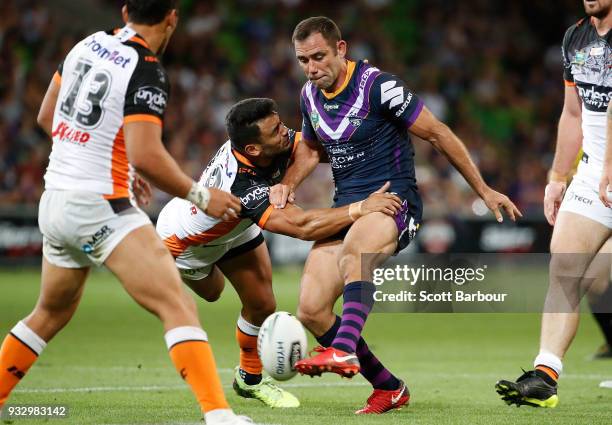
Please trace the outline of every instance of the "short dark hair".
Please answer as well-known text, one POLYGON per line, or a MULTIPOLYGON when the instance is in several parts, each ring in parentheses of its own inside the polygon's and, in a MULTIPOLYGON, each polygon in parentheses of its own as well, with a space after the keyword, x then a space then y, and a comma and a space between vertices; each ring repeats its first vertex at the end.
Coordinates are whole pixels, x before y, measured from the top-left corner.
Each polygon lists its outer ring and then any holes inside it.
POLYGON ((311 34, 320 33, 330 46, 335 47, 337 42, 341 40, 341 33, 339 28, 333 20, 323 16, 319 16, 317 17, 310 17, 300 22, 295 28, 292 37, 292 42, 299 41, 303 41, 311 35, 311 34))
POLYGON ((172 9, 176 9, 177 0, 126 0, 126 4, 129 21, 135 24, 152 25, 160 23, 172 9))
POLYGON ((268 98, 250 98, 241 101, 232 106, 225 119, 226 128, 233 147, 241 151, 250 143, 258 143, 260 135, 260 130, 257 124, 258 121, 276 113, 278 109, 275 101, 268 98))

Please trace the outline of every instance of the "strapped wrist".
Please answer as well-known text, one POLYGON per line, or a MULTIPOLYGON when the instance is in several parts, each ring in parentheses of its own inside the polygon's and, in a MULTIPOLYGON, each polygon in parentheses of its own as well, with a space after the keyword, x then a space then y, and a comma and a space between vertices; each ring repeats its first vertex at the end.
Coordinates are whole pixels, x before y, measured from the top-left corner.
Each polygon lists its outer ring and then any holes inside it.
POLYGON ((362 205, 363 201, 361 201, 350 204, 348 213, 353 222, 355 221, 362 216, 362 205))
POLYGON ((200 209, 205 212, 208 206, 211 197, 209 189, 205 187, 200 185, 194 181, 191 186, 190 190, 185 199, 191 202, 195 205, 200 209))
POLYGON ((548 178, 548 182, 554 182, 567 183, 568 178, 568 174, 562 174, 557 172, 553 170, 550 170, 548 178))

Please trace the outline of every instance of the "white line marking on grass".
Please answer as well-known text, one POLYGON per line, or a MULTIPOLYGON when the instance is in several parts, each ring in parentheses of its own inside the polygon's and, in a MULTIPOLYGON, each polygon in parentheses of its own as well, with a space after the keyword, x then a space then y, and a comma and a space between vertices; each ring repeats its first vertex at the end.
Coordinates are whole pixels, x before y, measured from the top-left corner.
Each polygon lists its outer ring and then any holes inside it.
MULTIPOLYGON (((85 387, 63 388, 33 388, 15 389, 14 392, 19 393, 78 393, 101 392, 121 392, 132 391, 147 392, 158 391, 185 390, 189 389, 187 385, 169 385, 165 386, 120 386, 98 387, 85 387)), ((359 386, 369 386, 369 384, 361 382, 333 383, 324 383, 290 383, 281 385, 284 387, 298 388, 323 387, 336 387, 359 386)), ((224 385, 224 388, 229 389, 232 385, 224 385)))
MULTIPOLYGON (((186 384, 180 385, 163 385, 141 386, 111 386, 89 387, 47 388, 19 388, 14 390, 14 392, 21 393, 79 393, 102 392, 127 392, 132 391, 147 392, 160 391, 183 390, 189 389, 186 384)), ((365 382, 295 382, 293 383, 285 383, 280 385, 285 388, 311 388, 363 386, 369 386, 370 384, 365 382)), ((477 379, 481 380, 499 378, 498 374, 479 374, 457 373, 456 374, 428 373, 427 377, 444 378, 452 379, 459 378, 477 379)), ((598 374, 566 374, 561 377, 565 379, 588 380, 603 380, 610 377, 610 375, 598 374)), ((604 381, 601 386, 603 388, 612 388, 612 381, 604 381)), ((233 372, 233 369, 219 369, 220 372, 233 372)), ((412 376, 425 375, 418 373, 413 373, 412 376)), ((229 389, 232 385, 224 385, 224 388, 229 389)), ((404 375, 411 376, 410 372, 404 375)))

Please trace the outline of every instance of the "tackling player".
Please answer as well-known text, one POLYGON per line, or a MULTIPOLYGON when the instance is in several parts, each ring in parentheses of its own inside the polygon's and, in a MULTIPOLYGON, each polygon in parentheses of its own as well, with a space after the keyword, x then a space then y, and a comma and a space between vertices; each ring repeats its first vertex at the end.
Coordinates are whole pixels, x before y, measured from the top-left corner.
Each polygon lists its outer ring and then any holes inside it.
MULTIPOLYGON (((327 155, 331 164, 336 187, 335 206, 339 207, 359 201, 385 181, 391 181, 391 190, 403 200, 401 212, 393 218, 377 212, 361 218, 327 240, 315 243, 307 260, 301 284, 298 317, 324 347, 317 348, 318 355, 298 362, 296 366, 301 373, 315 375, 329 371, 349 377, 360 371, 375 389, 364 408, 355 413, 381 413, 408 404, 409 396, 406 386, 385 368, 369 349, 361 334, 374 300, 371 273, 389 255, 399 252, 410 243, 421 223, 422 204, 416 185, 412 145, 409 132, 430 142, 447 157, 494 213, 499 222, 503 219, 499 208, 504 208, 513 220, 520 213, 509 199, 486 185, 463 144, 447 126, 437 120, 401 79, 362 61, 356 62, 346 59, 347 45, 335 23, 326 17, 313 17, 300 22, 295 28, 292 39, 297 59, 308 79, 301 92, 301 108, 303 116, 302 142, 296 152, 297 159, 283 181, 285 198, 313 169, 323 155, 327 155), (334 303, 342 293, 344 299, 342 318, 333 313, 334 303)), ((286 202, 275 197, 272 202, 282 208, 286 202)))
POLYGON ((204 187, 215 187, 238 196, 242 204, 242 210, 238 218, 228 221, 221 221, 201 211, 188 201, 176 198, 169 202, 160 213, 157 224, 158 232, 173 255, 184 282, 208 302, 218 299, 224 286, 224 275, 230 280, 242 302, 242 310, 237 322, 236 337, 240 350, 240 365, 236 370, 234 388, 239 395, 260 400, 270 407, 297 407, 300 403, 294 396, 273 384, 270 378, 262 379, 262 365, 257 353, 257 337, 260 325, 276 308, 272 284, 272 272, 269 254, 260 228, 309 241, 331 236, 368 213, 381 213, 392 217, 400 210, 401 202, 397 196, 385 193, 388 183, 362 202, 331 209, 320 209, 305 211, 292 204, 284 209, 274 209, 269 201, 269 187, 281 181, 300 141, 300 134, 286 128, 280 120, 275 102, 265 98, 254 98, 237 102, 225 117, 229 139, 218 151, 203 173, 200 182, 204 187))
POLYGON ((549 223, 554 226, 551 244, 551 273, 546 306, 565 305, 570 308, 552 309, 546 307, 542 317, 539 352, 534 361, 534 369, 523 374, 515 381, 500 380, 496 385, 496 390, 507 404, 526 405, 537 407, 554 407, 558 404, 557 381, 563 369, 562 360, 576 333, 579 321, 579 298, 567 305, 568 295, 577 291, 581 278, 568 279, 569 276, 584 276, 598 252, 611 235, 612 214, 606 192, 612 182, 612 161, 604 163, 604 154, 606 147, 606 110, 612 85, 609 65, 612 60, 611 38, 612 20, 612 0, 583 0, 587 16, 566 31, 562 47, 565 87, 565 100, 560 119, 555 156, 544 198, 544 213, 549 223), (582 145, 583 153, 577 172, 566 192, 566 184, 574 159, 582 145), (605 205, 597 201, 598 188, 601 199, 605 205))
POLYGON ((39 357, 49 341, 69 322, 79 304, 87 276, 92 266, 104 265, 113 272, 136 301, 162 321, 169 354, 177 370, 189 385, 198 402, 208 424, 242 425, 252 422, 247 418, 235 415, 226 401, 206 333, 201 328, 197 317, 184 300, 182 284, 172 258, 157 235, 148 217, 130 202, 130 175, 134 168, 160 189, 188 200, 211 216, 235 218, 241 208, 239 200, 230 194, 211 188, 204 188, 185 175, 163 146, 161 138, 163 118, 168 98, 168 77, 158 61, 176 28, 178 18, 174 0, 128 0, 122 11, 126 26, 120 30, 94 33, 76 44, 68 54, 50 83, 39 112, 38 122, 53 141, 49 164, 45 176, 45 189, 39 205, 39 225, 44 238, 40 297, 32 313, 13 327, 0 347, 0 410, 10 393, 39 357))

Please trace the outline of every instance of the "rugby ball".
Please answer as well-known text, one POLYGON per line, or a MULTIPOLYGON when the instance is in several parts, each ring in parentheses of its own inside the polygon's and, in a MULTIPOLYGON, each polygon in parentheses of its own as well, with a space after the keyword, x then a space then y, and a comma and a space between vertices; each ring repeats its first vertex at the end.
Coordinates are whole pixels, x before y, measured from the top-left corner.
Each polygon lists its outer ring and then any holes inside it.
POLYGON ((276 312, 268 317, 261 326, 258 334, 257 349, 264 369, 270 376, 279 381, 284 381, 290 379, 296 375, 295 363, 306 356, 307 348, 307 339, 305 331, 301 324, 296 317, 286 312, 276 312))

